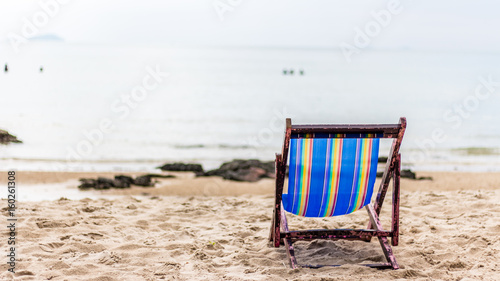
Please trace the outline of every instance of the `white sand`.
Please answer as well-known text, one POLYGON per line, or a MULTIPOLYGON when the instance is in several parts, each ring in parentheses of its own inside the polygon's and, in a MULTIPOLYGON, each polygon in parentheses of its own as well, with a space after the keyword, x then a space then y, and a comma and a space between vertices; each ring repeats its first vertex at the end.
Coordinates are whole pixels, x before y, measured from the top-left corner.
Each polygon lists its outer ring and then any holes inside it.
MULTIPOLYGON (((351 264, 362 262, 379 262, 385 259, 375 238, 371 243, 344 241, 296 242, 297 256, 300 263, 338 263, 346 265, 335 268, 290 270, 284 247, 277 248, 269 247, 268 238, 273 203, 272 180, 266 180, 256 184, 235 183, 216 179, 178 179, 179 186, 185 186, 185 190, 178 190, 179 194, 199 192, 196 196, 164 195, 168 190, 172 191, 177 182, 162 183, 159 188, 146 189, 151 195, 139 199, 129 195, 113 200, 102 199, 60 200, 37 202, 19 202, 16 275, 7 272, 6 256, 0 267, 0 280, 394 280, 401 279, 424 280, 500 280, 500 192, 493 178, 472 174, 458 174, 454 177, 477 177, 474 187, 485 187, 480 189, 465 189, 460 186, 452 187, 445 185, 447 175, 434 173, 435 180, 422 182, 403 181, 402 188, 400 245, 393 248, 401 269, 396 271, 371 269, 351 264), (252 194, 240 195, 245 190, 252 194), (444 184, 439 190, 435 187, 444 184)), ((291 228, 337 228, 366 227, 367 213, 362 210, 351 215, 331 218, 307 219, 289 216, 291 228)), ((387 228, 390 215, 389 195, 383 210, 383 225, 387 228)), ((2 251, 6 252, 8 232, 3 230, 2 251)), ((6 224, 6 200, 2 200, 2 221, 6 224)), ((127 192, 141 194, 145 189, 135 188, 127 192)))

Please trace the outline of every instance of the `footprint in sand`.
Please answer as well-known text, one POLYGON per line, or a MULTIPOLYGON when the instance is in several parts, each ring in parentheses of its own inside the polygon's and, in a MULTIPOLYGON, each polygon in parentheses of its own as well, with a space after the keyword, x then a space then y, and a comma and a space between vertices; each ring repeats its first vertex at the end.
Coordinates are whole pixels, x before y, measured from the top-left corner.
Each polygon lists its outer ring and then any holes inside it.
POLYGON ((65 243, 57 242, 54 242, 50 243, 40 243, 39 245, 42 250, 46 252, 53 252, 57 249, 65 245, 65 243))
POLYGON ((164 276, 171 276, 172 273, 180 271, 181 265, 175 262, 165 262, 165 263, 159 266, 155 269, 154 274, 156 276, 160 276, 164 277, 162 279, 166 277, 164 276))
POLYGON ((23 271, 16 271, 16 275, 19 276, 31 276, 36 275, 33 272, 25 270, 21 270, 23 271))
POLYGON ((69 227, 74 226, 78 223, 76 222, 74 222, 70 224, 67 223, 62 221, 54 221, 44 220, 36 223, 36 225, 40 228, 50 228, 69 227))
POLYGON ((107 265, 111 265, 117 263, 121 261, 121 257, 117 254, 113 252, 104 252, 99 259, 99 263, 101 263, 107 265))
POLYGON ((100 239, 104 237, 104 235, 97 233, 89 233, 85 234, 81 234, 84 236, 91 238, 92 240, 96 240, 100 239))

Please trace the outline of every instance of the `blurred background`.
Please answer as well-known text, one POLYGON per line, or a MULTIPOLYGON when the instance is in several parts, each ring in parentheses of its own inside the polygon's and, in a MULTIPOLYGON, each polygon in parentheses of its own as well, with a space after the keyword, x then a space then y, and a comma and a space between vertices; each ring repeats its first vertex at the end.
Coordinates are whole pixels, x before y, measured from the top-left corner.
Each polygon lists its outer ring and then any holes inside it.
MULTIPOLYGON (((500 5, 497 1, 402 1, 254 0, 218 0, 122 1, 20 0, 14 1, 0 0, 0 127, 17 136, 24 143, 0 146, 0 165, 6 169, 42 171, 146 171, 164 162, 177 161, 202 163, 207 170, 234 158, 255 158, 270 161, 281 148, 285 117, 291 117, 293 123, 397 123, 401 116, 407 117, 408 127, 402 147, 403 166, 425 171, 500 171, 500 44, 498 12, 500 5)), ((383 143, 381 153, 388 151, 389 143, 383 143)))

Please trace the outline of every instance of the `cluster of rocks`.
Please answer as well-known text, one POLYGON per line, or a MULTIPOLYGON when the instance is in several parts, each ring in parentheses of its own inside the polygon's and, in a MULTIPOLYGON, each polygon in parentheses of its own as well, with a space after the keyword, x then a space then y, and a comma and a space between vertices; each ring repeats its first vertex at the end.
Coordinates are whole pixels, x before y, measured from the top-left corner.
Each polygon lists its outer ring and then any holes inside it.
POLYGON ((129 188, 133 185, 145 187, 153 187, 155 182, 151 179, 156 178, 171 178, 175 176, 169 175, 148 174, 146 175, 139 176, 135 178, 124 175, 117 175, 113 179, 102 177, 98 177, 97 179, 89 178, 83 178, 79 179, 81 184, 77 188, 84 190, 93 189, 100 190, 114 188, 124 189, 125 188, 129 188))
POLYGON ((162 169, 160 170, 165 171, 180 171, 184 172, 185 171, 189 171, 197 173, 203 173, 203 169, 202 165, 198 164, 188 164, 182 163, 176 162, 178 163, 168 163, 156 168, 162 169))
MULTIPOLYGON (((251 182, 256 182, 263 178, 275 178, 275 165, 274 161, 263 162, 259 160, 253 159, 247 160, 237 159, 230 162, 223 163, 218 169, 208 171, 204 171, 202 166, 199 164, 192 164, 178 163, 166 164, 158 168, 164 171, 187 171, 194 172, 197 177, 210 176, 219 176, 225 179, 229 180, 251 182)), ((415 173, 409 169, 403 169, 401 172, 401 177, 416 180, 432 180, 432 177, 417 177, 415 173)), ((380 157, 378 161, 379 163, 383 163, 387 162, 387 157, 380 157)), ((382 177, 383 172, 378 172, 376 177, 382 177)), ((287 168, 286 174, 288 174, 288 166, 287 168)))
POLYGON ((228 180, 252 182, 256 182, 262 178, 270 178, 274 177, 274 161, 264 162, 254 159, 247 160, 237 159, 230 162, 223 163, 218 169, 208 171, 204 171, 202 166, 199 164, 188 164, 180 163, 166 164, 158 168, 164 171, 190 171, 195 173, 197 177, 210 176, 219 176, 228 180))
MULTIPOLYGON (((275 165, 274 161, 263 162, 259 160, 253 159, 245 160, 241 159, 237 159, 230 162, 223 163, 218 169, 208 171, 204 171, 203 167, 199 164, 183 163, 168 163, 161 166, 157 167, 163 171, 188 172, 194 172, 197 177, 219 176, 228 180, 248 182, 256 182, 263 178, 275 178, 275 165)), ((172 175, 147 174, 135 178, 123 175, 117 175, 112 179, 101 177, 96 179, 86 178, 79 179, 81 183, 79 188, 84 190, 91 189, 129 188, 133 185, 145 187, 150 187, 154 186, 153 178, 172 178, 172 175)), ((417 180, 433 180, 429 177, 416 177, 415 173, 408 169, 401 170, 401 177, 417 180)), ((381 163, 387 161, 387 157, 378 160, 381 163)), ((382 177, 383 173, 378 171, 377 177, 382 177)))
POLYGON ((17 138, 16 136, 12 135, 6 131, 0 129, 0 144, 18 143, 22 143, 22 141, 18 139, 17 138))
POLYGON ((254 182, 258 181, 262 178, 274 178, 275 174, 275 168, 274 161, 264 162, 255 159, 247 160, 237 159, 230 162, 223 163, 218 169, 212 170, 202 173, 197 173, 196 176, 219 176, 225 179, 229 180, 250 182, 254 182))

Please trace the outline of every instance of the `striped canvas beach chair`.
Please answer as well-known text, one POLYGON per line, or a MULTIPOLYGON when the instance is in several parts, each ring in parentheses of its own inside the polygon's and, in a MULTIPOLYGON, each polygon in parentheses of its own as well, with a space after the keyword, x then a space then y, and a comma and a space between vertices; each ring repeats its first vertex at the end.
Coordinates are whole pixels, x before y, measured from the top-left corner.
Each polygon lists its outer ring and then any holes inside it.
POLYGON ((362 264, 362 265, 381 269, 386 268, 398 269, 399 267, 388 241, 389 237, 393 246, 398 245, 399 231, 399 208, 400 158, 399 150, 406 127, 406 120, 403 116, 398 124, 380 125, 292 125, 290 119, 286 120, 285 138, 282 153, 276 155, 276 186, 275 203, 270 235, 270 239, 275 247, 279 247, 281 242, 285 244, 291 267, 321 267, 327 265, 314 265, 298 264, 295 257, 293 243, 299 240, 331 239, 335 240, 339 239, 360 240, 369 242, 373 236, 378 238, 387 262, 378 264, 362 264), (322 229, 290 231, 287 223, 286 212, 305 217, 329 217, 349 214, 365 207, 369 217, 368 229, 322 229), (377 170, 380 138, 389 138, 393 140, 376 199, 371 204, 377 170), (380 211, 391 180, 393 178, 392 205, 392 223, 390 231, 384 230, 379 219, 380 211), (287 163, 289 164, 288 187, 284 189, 287 163))

